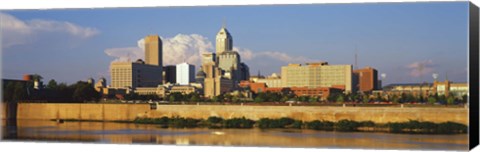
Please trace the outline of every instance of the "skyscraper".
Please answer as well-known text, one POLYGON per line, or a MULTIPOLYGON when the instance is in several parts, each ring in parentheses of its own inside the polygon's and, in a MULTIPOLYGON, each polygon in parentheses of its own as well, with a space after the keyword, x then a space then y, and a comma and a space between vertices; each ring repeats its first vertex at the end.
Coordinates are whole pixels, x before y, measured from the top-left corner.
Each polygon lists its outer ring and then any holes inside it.
POLYGON ((232 50, 233 44, 232 36, 230 34, 227 29, 223 26, 217 34, 216 39, 216 53, 218 54, 223 52, 232 50))
POLYGON ((195 81, 195 68, 193 65, 186 63, 176 64, 176 82, 181 85, 187 85, 190 83, 195 81))
POLYGON ((162 75, 163 71, 162 56, 162 42, 158 35, 147 35, 143 40, 139 41, 139 47, 143 48, 145 52, 145 61, 139 59, 135 62, 117 62, 111 63, 110 67, 111 81, 112 81, 111 86, 115 88, 128 88, 135 89, 138 87, 155 87, 160 84, 162 84, 163 77, 162 75))
POLYGON ((154 65, 162 67, 163 66, 162 61, 162 42, 159 37, 158 35, 149 35, 144 38, 145 60, 146 65, 147 64, 154 65))

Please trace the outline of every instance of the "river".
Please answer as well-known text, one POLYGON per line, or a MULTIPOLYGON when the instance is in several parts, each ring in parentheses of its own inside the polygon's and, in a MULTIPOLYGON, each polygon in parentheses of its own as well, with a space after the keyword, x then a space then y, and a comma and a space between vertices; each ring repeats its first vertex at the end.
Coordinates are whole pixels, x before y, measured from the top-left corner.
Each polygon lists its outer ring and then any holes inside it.
POLYGON ((186 145, 210 145, 233 146, 254 146, 287 147, 332 148, 365 149, 405 149, 428 150, 468 150, 468 134, 448 135, 427 135, 405 134, 378 133, 366 132, 334 132, 324 131, 288 129, 269 129, 265 130, 257 129, 209 129, 205 128, 183 129, 160 128, 156 125, 104 122, 70 122, 58 123, 53 121, 31 120, 18 120, 9 126, 2 125, 2 140, 27 141, 82 142, 111 143, 123 143, 128 144, 132 143, 151 144, 186 145))

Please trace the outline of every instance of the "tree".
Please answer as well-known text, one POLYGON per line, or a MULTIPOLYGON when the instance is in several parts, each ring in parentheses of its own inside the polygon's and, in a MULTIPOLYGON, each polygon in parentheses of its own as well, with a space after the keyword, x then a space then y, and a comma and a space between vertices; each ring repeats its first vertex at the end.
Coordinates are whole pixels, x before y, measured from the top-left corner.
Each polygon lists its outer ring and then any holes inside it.
POLYGON ((75 88, 72 98, 75 100, 80 101, 98 101, 98 100, 100 97, 100 93, 95 90, 91 84, 84 82, 80 81, 74 86, 75 88))
POLYGON ((40 81, 44 78, 43 77, 37 74, 33 74, 32 77, 33 80, 36 81, 40 81))
POLYGON ((49 89, 56 89, 58 87, 57 82, 53 79, 52 79, 48 82, 47 87, 49 89))
POLYGON ((462 103, 465 104, 468 102, 468 94, 467 96, 466 94, 462 96, 462 103))
POLYGON ((337 93, 333 93, 329 94, 329 96, 327 98, 328 101, 334 101, 338 98, 339 94, 337 93))
POLYGON ((3 93, 3 102, 13 101, 11 100, 13 100, 13 96, 15 89, 14 91, 15 87, 15 83, 13 82, 6 82, 8 83, 4 84, 3 93))
POLYGON ((192 94, 190 99, 192 102, 196 102, 200 101, 200 96, 197 94, 192 94))
POLYGON ((364 95, 362 101, 364 103, 368 103, 370 100, 368 96, 369 95, 364 95))
POLYGON ((13 101, 24 100, 27 98, 27 91, 25 87, 22 83, 16 83, 14 87, 14 93, 12 99, 13 101))
POLYGON ((455 101, 455 98, 453 96, 449 96, 447 99, 447 104, 449 105, 453 105, 455 101))
POLYGON ((428 99, 428 103, 431 104, 435 104, 437 101, 438 100, 434 97, 429 97, 428 99))
POLYGON ((233 96, 230 94, 225 94, 224 98, 226 99, 224 100, 229 102, 232 101, 233 96))
POLYGON ((338 96, 336 101, 338 102, 336 103, 344 103, 345 99, 343 95, 340 95, 338 96))

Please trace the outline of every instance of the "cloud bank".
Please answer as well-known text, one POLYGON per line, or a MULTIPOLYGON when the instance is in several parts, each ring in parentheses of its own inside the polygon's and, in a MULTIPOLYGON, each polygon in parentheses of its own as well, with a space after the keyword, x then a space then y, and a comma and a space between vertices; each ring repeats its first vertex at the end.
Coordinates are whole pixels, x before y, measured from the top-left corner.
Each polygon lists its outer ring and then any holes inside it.
POLYGON ((410 70, 409 75, 413 77, 419 77, 430 74, 434 71, 434 67, 435 65, 432 60, 425 60, 423 61, 418 61, 408 64, 406 67, 410 70))
POLYGON ((89 27, 85 27, 68 22, 60 21, 38 19, 34 19, 25 21, 19 19, 11 15, 3 13, 0 13, 0 22, 1 24, 0 29, 2 32, 2 47, 7 48, 18 45, 29 44, 43 38, 49 38, 53 35, 58 36, 66 36, 70 38, 81 39, 87 39, 99 34, 99 30, 89 27))
MULTIPOLYGON (((163 60, 164 65, 171 65, 185 62, 199 66, 201 63, 201 54, 214 51, 213 43, 206 37, 198 34, 177 34, 176 36, 168 38, 161 37, 163 44, 163 60)), ((253 64, 260 63, 266 63, 271 61, 276 62, 280 62, 284 64, 289 63, 300 63, 309 62, 315 60, 301 56, 292 56, 285 53, 273 51, 267 51, 259 52, 244 48, 238 47, 233 47, 233 51, 236 51, 240 54, 242 62, 253 63, 253 64)), ((133 60, 140 59, 144 59, 144 51, 142 47, 143 39, 139 39, 137 47, 111 48, 105 50, 105 52, 108 56, 115 57, 112 62, 133 60)))

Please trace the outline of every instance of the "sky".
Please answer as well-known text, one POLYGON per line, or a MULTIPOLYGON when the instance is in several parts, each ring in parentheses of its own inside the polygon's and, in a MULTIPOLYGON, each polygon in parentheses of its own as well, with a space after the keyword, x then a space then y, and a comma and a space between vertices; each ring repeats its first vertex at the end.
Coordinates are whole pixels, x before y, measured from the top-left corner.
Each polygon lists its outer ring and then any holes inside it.
POLYGON ((97 80, 104 76, 110 83, 109 66, 111 62, 134 60, 145 57, 137 43, 148 34, 158 34, 163 42, 164 66, 185 62, 196 65, 198 71, 202 52, 215 52, 215 36, 224 23, 233 37, 234 51, 238 51, 241 56, 241 60, 249 66, 251 75, 280 73, 280 68, 290 63, 300 63, 326 61, 330 64, 355 64, 355 52, 359 69, 368 66, 378 69, 379 76, 384 72, 383 84, 404 83, 433 82, 432 74, 437 73, 442 81, 448 76, 449 80, 456 82, 467 82, 468 30, 468 2, 426 2, 422 3, 393 3, 282 5, 236 6, 168 7, 134 8, 31 10, 8 10, 0 12, 1 25, 2 77, 8 79, 21 79, 23 75, 36 73, 42 75, 47 83, 50 79, 71 84, 81 80, 86 80, 91 77, 97 80))

